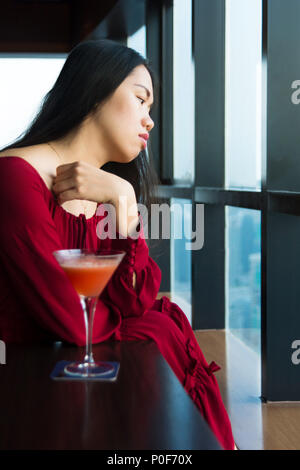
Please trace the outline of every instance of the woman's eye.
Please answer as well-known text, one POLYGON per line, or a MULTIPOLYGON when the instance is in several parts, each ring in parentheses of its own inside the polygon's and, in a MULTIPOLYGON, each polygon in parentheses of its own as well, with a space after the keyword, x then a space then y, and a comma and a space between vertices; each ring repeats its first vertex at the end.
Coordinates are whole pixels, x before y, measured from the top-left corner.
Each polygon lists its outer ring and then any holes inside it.
POLYGON ((137 98, 142 101, 141 102, 143 105, 145 102, 146 101, 139 97, 137 98))

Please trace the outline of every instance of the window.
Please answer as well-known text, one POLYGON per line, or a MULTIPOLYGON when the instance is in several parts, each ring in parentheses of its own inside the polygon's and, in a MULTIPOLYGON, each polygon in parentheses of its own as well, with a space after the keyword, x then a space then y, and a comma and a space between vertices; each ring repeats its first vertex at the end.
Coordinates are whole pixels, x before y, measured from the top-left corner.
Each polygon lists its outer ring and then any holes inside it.
POLYGON ((127 46, 135 50, 140 53, 143 57, 147 57, 146 48, 146 28, 144 24, 140 29, 139 29, 132 35, 127 38, 127 46))
POLYGON ((194 178, 194 63, 192 55, 192 0, 175 0, 173 7, 173 39, 174 43, 173 70, 173 74, 174 130, 174 181, 186 182, 188 183, 193 182, 194 178))
POLYGON ((191 201, 184 199, 172 198, 171 201, 171 282, 171 289, 172 301, 176 302, 184 312, 191 324, 192 320, 191 299, 191 251, 187 249, 186 243, 188 245, 191 239, 192 227, 192 208, 191 201))
POLYGON ((0 70, 5 70, 5 73, 0 73, 0 109, 1 107, 0 122, 1 133, 0 136, 0 147, 3 147, 14 141, 20 135, 25 131, 38 110, 42 100, 47 92, 51 89, 55 82, 65 61, 66 55, 62 54, 51 55, 49 54, 41 56, 40 54, 33 55, 10 55, 6 54, 0 56, 0 70))
POLYGON ((261 0, 226 0, 225 45, 225 179, 226 187, 237 188, 260 188, 261 184, 261 128, 262 124, 261 111, 262 107, 261 98, 262 26, 262 13, 261 0))
POLYGON ((238 337, 254 351, 260 355, 261 295, 260 296, 261 281, 261 251, 260 232, 261 228, 260 215, 259 211, 228 206, 226 209, 226 246, 225 253, 227 254, 226 263, 226 328, 238 337))

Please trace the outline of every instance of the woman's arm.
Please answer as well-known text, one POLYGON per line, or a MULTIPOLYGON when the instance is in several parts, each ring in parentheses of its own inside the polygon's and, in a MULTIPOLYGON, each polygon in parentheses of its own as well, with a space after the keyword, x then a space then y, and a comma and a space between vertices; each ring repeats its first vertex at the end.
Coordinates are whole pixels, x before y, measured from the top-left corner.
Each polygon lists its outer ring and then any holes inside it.
POLYGON ((126 251, 127 255, 122 262, 116 273, 111 280, 106 289, 109 293, 106 301, 113 301, 114 305, 118 307, 123 316, 138 316, 143 314, 154 302, 160 285, 161 273, 156 263, 149 257, 147 244, 140 234, 137 238, 135 230, 140 222, 134 188, 129 182, 117 176, 96 168, 84 162, 76 162, 67 165, 63 165, 56 170, 58 174, 53 189, 60 201, 75 199, 83 199, 105 204, 112 204, 115 210, 117 239, 101 240, 101 249, 120 249, 126 251))
MULTIPOLYGON (((4 159, 0 158, 0 172, 1 176, 0 193, 1 208, 0 217, 0 253, 1 271, 6 277, 7 283, 11 288, 11 295, 17 296, 21 315, 28 315, 28 322, 40 326, 41 331, 45 330, 52 334, 54 338, 79 345, 85 345, 85 329, 83 316, 79 298, 66 275, 53 256, 53 251, 68 247, 63 246, 48 208, 43 192, 45 188, 41 186, 41 181, 36 172, 23 160, 11 158, 4 159)), ((94 321, 93 336, 93 342, 102 341, 109 337, 120 322, 121 316, 118 307, 108 301, 106 305, 100 298, 97 306, 97 310, 94 321)), ((8 312, 0 312, 4 315, 8 312)))
POLYGON ((76 199, 92 201, 105 204, 108 203, 114 205, 116 212, 116 230, 123 236, 127 237, 132 233, 139 221, 137 203, 134 188, 128 181, 115 175, 95 167, 85 162, 79 161, 57 167, 57 175, 53 183, 53 191, 61 204, 67 201, 76 199))

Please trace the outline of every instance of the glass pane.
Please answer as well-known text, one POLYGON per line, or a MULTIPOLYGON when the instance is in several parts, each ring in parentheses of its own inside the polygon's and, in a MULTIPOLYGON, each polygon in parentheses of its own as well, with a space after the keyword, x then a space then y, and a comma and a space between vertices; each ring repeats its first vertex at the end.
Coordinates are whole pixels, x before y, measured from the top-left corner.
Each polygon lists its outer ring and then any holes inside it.
POLYGON ((226 26, 225 49, 225 151, 226 158, 225 171, 225 181, 226 187, 246 188, 253 189, 261 187, 261 83, 262 41, 262 13, 261 0, 226 0, 226 26))
POLYGON ((145 25, 144 25, 135 33, 127 38, 127 46, 135 50, 140 53, 143 57, 146 57, 147 52, 146 51, 146 29, 145 25))
POLYGON ((53 86, 66 59, 66 54, 52 55, 48 55, 43 56, 39 55, 27 57, 25 56, 0 55, 0 107, 1 111, 0 116, 0 148, 14 141, 18 136, 24 132, 37 112, 42 100, 46 94, 53 86))
POLYGON ((255 352, 260 354, 261 308, 261 218, 260 211, 230 207, 226 207, 226 328, 239 338, 255 352))
POLYGON ((194 182, 194 61, 192 55, 192 0, 174 0, 174 15, 173 19, 174 23, 173 33, 174 49, 174 62, 173 66, 174 78, 174 180, 182 182, 194 182))
POLYGON ((176 302, 186 315, 190 323, 192 322, 191 293, 191 250, 187 249, 186 244, 188 245, 191 241, 192 227, 192 204, 190 200, 173 198, 171 200, 171 297, 172 301, 176 302))

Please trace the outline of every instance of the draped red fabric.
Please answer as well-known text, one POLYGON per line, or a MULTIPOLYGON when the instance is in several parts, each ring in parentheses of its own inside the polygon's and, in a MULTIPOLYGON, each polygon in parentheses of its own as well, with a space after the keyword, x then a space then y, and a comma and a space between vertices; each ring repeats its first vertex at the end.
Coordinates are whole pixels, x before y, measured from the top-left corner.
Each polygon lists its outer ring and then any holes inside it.
POLYGON ((200 348, 184 312, 166 297, 156 300, 161 280, 161 271, 149 254, 141 220, 140 235, 134 238, 101 238, 99 232, 104 215, 98 212, 89 220, 82 214, 77 217, 67 212, 61 207, 36 170, 26 161, 19 157, 0 157, 0 189, 1 211, 0 241, 0 339, 6 342, 28 343, 61 340, 81 346, 85 344, 85 326, 79 298, 53 254, 54 250, 76 248, 125 250, 126 254, 99 299, 95 315, 93 333, 93 344, 106 340, 128 341, 139 339, 151 339, 156 342, 162 354, 224 448, 232 451, 234 443, 230 422, 221 397, 217 381, 214 374, 220 367, 213 362, 208 365, 200 348), (133 289, 133 272, 136 272, 136 287, 133 289))

